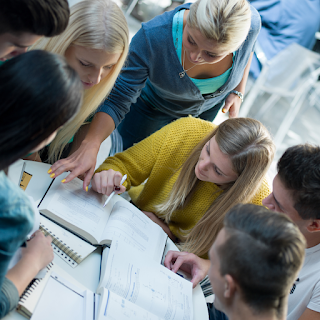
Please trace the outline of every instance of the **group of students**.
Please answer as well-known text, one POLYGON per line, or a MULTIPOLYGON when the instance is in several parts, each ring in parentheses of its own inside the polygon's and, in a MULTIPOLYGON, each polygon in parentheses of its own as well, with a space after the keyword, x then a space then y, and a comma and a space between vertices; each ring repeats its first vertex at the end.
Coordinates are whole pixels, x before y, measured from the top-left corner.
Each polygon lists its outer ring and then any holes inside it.
POLYGON ((49 173, 53 179, 66 171, 72 171, 61 183, 67 183, 77 176, 83 175, 83 187, 86 191, 91 180, 93 190, 107 195, 128 191, 133 203, 164 230, 180 247, 183 252, 169 252, 164 264, 175 272, 180 268, 190 272, 194 286, 208 274, 215 294, 215 306, 227 315, 210 306, 211 317, 237 319, 285 319, 288 304, 288 320, 318 319, 320 312, 320 274, 316 271, 320 258, 317 252, 320 247, 320 218, 318 214, 320 179, 319 166, 320 148, 306 145, 291 148, 281 157, 271 195, 265 175, 274 157, 275 148, 269 133, 259 121, 246 118, 236 118, 242 101, 254 46, 260 27, 259 13, 245 0, 199 0, 192 4, 185 4, 144 24, 129 44, 128 27, 122 11, 111 0, 82 0, 70 9, 66 0, 19 0, 3 2, 0 14, 0 113, 0 231, 0 318, 17 306, 19 297, 38 271, 54 258, 49 239, 38 231, 25 243, 27 235, 33 227, 34 214, 30 201, 19 188, 11 183, 5 173, 6 168, 19 158, 53 163, 49 173), (106 159, 94 174, 94 169, 100 144, 117 126, 126 150, 106 159), (223 112, 229 111, 230 118, 217 127, 211 122, 222 107, 223 112), (8 271, 10 259, 23 244, 22 259, 8 271), (293 286, 303 261, 305 251, 306 259, 298 278, 293 286), (123 186, 119 184, 124 173, 128 177, 123 186), (263 206, 285 214, 272 213, 263 206))

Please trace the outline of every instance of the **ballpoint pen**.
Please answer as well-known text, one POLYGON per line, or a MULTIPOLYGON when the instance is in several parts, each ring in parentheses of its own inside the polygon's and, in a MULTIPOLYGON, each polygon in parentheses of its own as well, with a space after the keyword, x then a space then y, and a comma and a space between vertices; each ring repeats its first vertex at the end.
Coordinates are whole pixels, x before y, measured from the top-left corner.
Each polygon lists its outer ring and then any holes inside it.
MULTIPOLYGON (((104 204, 103 207, 105 207, 113 196, 114 196, 115 192, 114 190, 107 199, 104 204)), ((125 181, 127 178, 127 174, 125 174, 122 178, 120 182, 120 185, 122 185, 125 181)))

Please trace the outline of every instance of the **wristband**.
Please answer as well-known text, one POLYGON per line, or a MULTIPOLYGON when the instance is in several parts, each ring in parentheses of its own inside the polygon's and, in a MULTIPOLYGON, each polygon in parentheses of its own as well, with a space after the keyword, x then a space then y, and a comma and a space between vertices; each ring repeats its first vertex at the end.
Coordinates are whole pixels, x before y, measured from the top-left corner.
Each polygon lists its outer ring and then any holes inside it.
POLYGON ((234 90, 232 90, 231 93, 233 93, 237 95, 241 100, 242 103, 244 99, 244 96, 241 92, 234 90))

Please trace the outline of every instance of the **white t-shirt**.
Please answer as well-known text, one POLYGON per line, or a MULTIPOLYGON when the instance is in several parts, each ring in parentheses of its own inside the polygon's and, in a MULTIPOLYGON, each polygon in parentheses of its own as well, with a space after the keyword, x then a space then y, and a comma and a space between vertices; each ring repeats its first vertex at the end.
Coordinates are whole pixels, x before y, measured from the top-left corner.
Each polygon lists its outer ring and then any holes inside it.
POLYGON ((311 248, 306 249, 305 254, 305 259, 304 264, 293 286, 289 295, 288 308, 288 313, 287 320, 297 320, 303 313, 307 308, 320 313, 320 244, 319 244, 311 248))

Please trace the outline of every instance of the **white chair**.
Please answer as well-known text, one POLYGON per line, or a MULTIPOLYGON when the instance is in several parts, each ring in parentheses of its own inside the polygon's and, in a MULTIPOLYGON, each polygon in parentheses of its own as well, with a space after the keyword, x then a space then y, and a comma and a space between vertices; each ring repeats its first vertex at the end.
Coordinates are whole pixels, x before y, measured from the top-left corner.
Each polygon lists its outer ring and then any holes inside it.
POLYGON ((283 119, 273 140, 278 148, 281 144, 291 125, 308 95, 311 89, 317 81, 320 73, 320 55, 301 46, 294 43, 289 46, 272 59, 266 62, 262 69, 261 73, 251 89, 240 109, 240 117, 246 117, 252 106, 261 103, 259 107, 259 111, 254 117, 258 119, 262 117, 266 111, 275 106, 281 98, 287 99, 290 103, 290 108, 283 119), (259 98, 266 92, 269 96, 266 101, 259 98))

